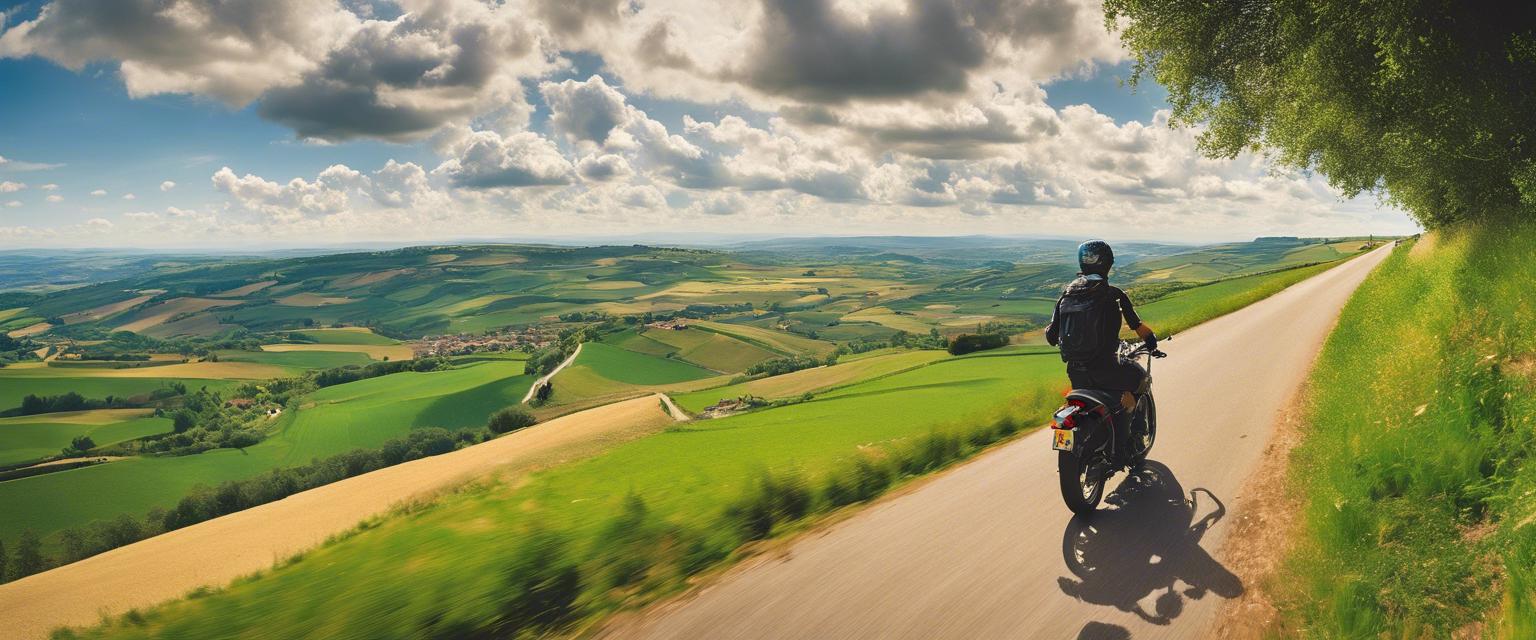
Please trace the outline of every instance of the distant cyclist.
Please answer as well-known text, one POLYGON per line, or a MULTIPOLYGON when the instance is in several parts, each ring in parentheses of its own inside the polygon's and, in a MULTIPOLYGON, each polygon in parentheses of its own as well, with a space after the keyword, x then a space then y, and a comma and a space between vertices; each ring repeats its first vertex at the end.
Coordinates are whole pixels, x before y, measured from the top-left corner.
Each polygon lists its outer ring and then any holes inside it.
POLYGON ((1158 341, 1152 329, 1138 318, 1127 295, 1120 289, 1107 283, 1114 258, 1111 247, 1102 240, 1089 240, 1078 247, 1079 276, 1067 286, 1056 304, 1046 335, 1048 344, 1059 347, 1072 387, 1082 389, 1095 389, 1121 392, 1121 404, 1127 415, 1136 408, 1135 393, 1146 375, 1144 369, 1134 362, 1120 359, 1117 354, 1120 319, 1154 350, 1158 341))

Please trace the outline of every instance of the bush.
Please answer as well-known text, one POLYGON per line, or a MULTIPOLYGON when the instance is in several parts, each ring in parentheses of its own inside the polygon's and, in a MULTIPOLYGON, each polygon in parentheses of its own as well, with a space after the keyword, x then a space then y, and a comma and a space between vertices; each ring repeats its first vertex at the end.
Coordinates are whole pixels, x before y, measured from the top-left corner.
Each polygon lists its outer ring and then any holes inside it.
POLYGON ((958 355, 1002 347, 1009 343, 1009 336, 998 333, 988 333, 986 334, 962 334, 951 341, 948 348, 948 352, 953 355, 958 355))
POLYGON ((503 434, 531 426, 538 421, 530 412, 519 406, 512 406, 501 409, 488 418, 487 427, 490 431, 496 434, 503 434))
POLYGON ((662 536, 661 528, 653 519, 643 499, 631 492, 626 496, 621 513, 611 521, 597 537, 592 555, 598 565, 603 568, 605 586, 611 588, 621 587, 641 581, 655 563, 658 541, 662 536))
POLYGON ((67 456, 81 455, 97 446, 94 442, 88 435, 77 435, 72 440, 70 445, 63 449, 62 453, 67 456))
POLYGON ((727 519, 735 523, 737 529, 745 540, 754 540, 768 537, 776 523, 799 519, 809 513, 813 504, 813 496, 803 479, 796 474, 777 477, 763 471, 755 480, 749 482, 742 496, 727 506, 725 512, 727 519))
POLYGON ((182 433, 187 431, 196 425, 196 413, 184 408, 175 412, 173 416, 173 429, 174 433, 182 433))
POLYGON ((894 475, 886 462, 866 454, 860 456, 836 469, 826 477, 822 490, 823 499, 832 507, 839 507, 873 498, 881 494, 894 480, 894 475))
MULTIPOLYGON (((895 464, 900 472, 907 475, 918 475, 941 467, 962 457, 965 452, 961 437, 957 434, 931 431, 898 451, 893 456, 895 464)), ((983 434, 984 438, 975 438, 985 440, 979 444, 990 443, 990 428, 984 427, 972 430, 969 435, 983 434)))
POLYGON ((566 537, 545 530, 537 529, 525 537, 507 571, 507 599, 503 602, 501 624, 503 635, 513 637, 524 631, 538 633, 559 627, 574 617, 576 600, 582 590, 582 579, 578 567, 567 559, 565 553, 566 537))

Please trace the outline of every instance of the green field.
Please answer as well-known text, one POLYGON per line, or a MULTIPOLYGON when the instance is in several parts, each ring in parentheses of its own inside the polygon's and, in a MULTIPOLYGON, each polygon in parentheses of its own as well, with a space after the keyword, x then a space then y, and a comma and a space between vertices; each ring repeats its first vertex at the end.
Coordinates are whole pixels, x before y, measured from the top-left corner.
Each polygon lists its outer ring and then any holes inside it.
POLYGON ((748 394, 769 400, 795 397, 801 394, 866 380, 920 366, 948 357, 944 351, 893 351, 864 358, 852 358, 832 366, 808 369, 695 392, 673 394, 674 401, 682 408, 691 412, 697 412, 722 399, 732 399, 748 394))
POLYGON ((727 323, 707 321, 700 321, 693 323, 699 328, 720 333, 761 347, 783 355, 825 355, 836 349, 834 344, 785 332, 766 329, 746 324, 727 323))
POLYGON ((354 352, 316 351, 298 351, 278 352, 256 351, 219 351, 218 356, 221 361, 240 362, 250 362, 275 365, 298 372, 306 370, 324 369, 356 365, 364 365, 374 361, 367 354, 354 352))
POLYGON ((120 378, 81 376, 72 376, 68 370, 52 369, 45 375, 34 375, 31 371, 24 375, 17 375, 20 371, 13 369, 0 369, 0 409, 19 408, 25 395, 34 394, 41 396, 58 395, 74 391, 88 398, 102 399, 108 396, 131 397, 148 394, 156 389, 180 382, 193 390, 205 387, 211 390, 218 390, 233 386, 237 382, 226 380, 176 378, 120 378))
POLYGON ((98 448, 127 440, 171 431, 170 419, 150 417, 147 410, 98 410, 0 418, 0 465, 24 462, 56 455, 78 435, 90 436, 98 448))
MULTIPOLYGON (((14 299, 3 311, 5 327, 48 317, 70 318, 69 324, 41 335, 45 341, 59 334, 90 338, 120 326, 157 337, 213 336, 241 328, 266 337, 290 335, 318 343, 387 346, 397 341, 361 327, 367 325, 389 335, 420 336, 562 323, 560 315, 600 312, 629 316, 686 311, 703 327, 756 346, 761 351, 700 344, 693 337, 673 336, 689 344, 660 339, 683 359, 720 372, 740 371, 770 352, 782 355, 830 353, 834 341, 877 340, 899 330, 922 334, 935 329, 952 336, 993 320, 1032 329, 1047 321, 1052 300, 1074 272, 1070 241, 945 238, 856 238, 830 243, 807 239, 788 244, 772 242, 738 251, 658 248, 643 246, 565 247, 510 245, 419 247, 389 251, 275 259, 235 259, 125 273, 124 279, 14 299)), ((1116 277, 1125 286, 1144 283, 1185 286, 1351 255, 1361 240, 1273 240, 1195 247, 1148 244, 1123 244, 1116 277)))
POLYGON ((604 397, 677 383, 703 379, 717 376, 715 372, 678 360, 647 355, 598 342, 584 344, 576 360, 552 380, 554 394, 551 403, 564 404, 604 397))
MULTIPOLYGON (((743 480, 762 470, 805 472, 813 477, 841 465, 862 446, 890 445, 928 432, 936 423, 967 423, 992 417, 1004 401, 1030 386, 1053 386, 1060 375, 1060 363, 1049 357, 1026 356, 956 359, 844 389, 812 402, 690 425, 619 446, 605 454, 540 473, 521 487, 498 486, 450 496, 407 518, 391 518, 376 527, 307 554, 305 560, 207 597, 179 602, 149 612, 145 626, 116 627, 113 636, 138 637, 167 633, 187 637, 304 634, 323 627, 335 633, 375 638, 417 637, 425 620, 443 613, 450 619, 484 620, 494 616, 492 607, 504 590, 505 570, 518 550, 508 532, 526 531, 532 521, 567 532, 578 550, 594 544, 629 494, 643 498, 651 515, 676 527, 706 530, 716 525, 721 505, 743 492, 743 480)), ((594 608, 614 606, 599 586, 594 608)), ((1040 416, 1038 400, 1019 408, 1040 416)))
POLYGON ((0 521, 0 540, 13 541, 27 527, 47 537, 64 528, 124 514, 141 516, 152 507, 170 507, 196 485, 215 485, 224 481, 252 476, 270 469, 297 465, 352 449, 376 447, 384 441, 420 427, 480 427, 496 409, 519 402, 532 380, 522 374, 523 364, 517 361, 485 361, 446 371, 427 373, 399 373, 326 388, 309 396, 301 408, 278 417, 274 436, 243 450, 221 449, 195 455, 175 457, 142 457, 0 483, 0 504, 6 505, 7 517, 0 521))
POLYGON ((676 358, 718 372, 740 372, 757 363, 782 357, 780 354, 720 333, 693 328, 681 330, 651 329, 640 332, 626 332, 608 342, 629 350, 656 356, 676 358))
POLYGON ((314 342, 328 344, 379 345, 390 345, 399 344, 399 341, 373 333, 365 329, 346 328, 338 329, 314 329, 289 332, 314 342))
POLYGON ((1271 582, 1280 599, 1279 635, 1351 638, 1402 637, 1536 637, 1536 466, 1529 463, 1536 451, 1536 305, 1532 305, 1528 258, 1536 255, 1536 227, 1444 230, 1397 250, 1363 283, 1345 308, 1314 369, 1305 438, 1292 456, 1291 485, 1303 504, 1296 546, 1271 582))

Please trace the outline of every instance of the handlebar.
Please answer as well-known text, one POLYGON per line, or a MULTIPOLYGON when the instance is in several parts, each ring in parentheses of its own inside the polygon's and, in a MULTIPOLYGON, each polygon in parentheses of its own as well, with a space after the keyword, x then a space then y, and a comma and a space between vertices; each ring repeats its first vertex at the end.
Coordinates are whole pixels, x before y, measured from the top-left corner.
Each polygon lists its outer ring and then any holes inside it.
MULTIPOLYGON (((1123 357, 1130 358, 1135 358, 1141 355, 1146 354, 1153 358, 1165 358, 1167 354, 1158 349, 1150 348, 1145 341, 1139 342, 1121 341, 1120 352, 1123 357)), ((1172 341, 1172 335, 1159 340, 1159 342, 1168 341, 1172 341)))

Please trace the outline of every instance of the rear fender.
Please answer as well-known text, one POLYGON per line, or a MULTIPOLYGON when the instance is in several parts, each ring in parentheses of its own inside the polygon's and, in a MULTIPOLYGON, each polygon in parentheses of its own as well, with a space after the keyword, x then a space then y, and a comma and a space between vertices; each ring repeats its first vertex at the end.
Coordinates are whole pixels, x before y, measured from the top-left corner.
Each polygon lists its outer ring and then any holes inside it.
POLYGON ((1066 399, 1070 402, 1076 400, 1085 406, 1076 416, 1076 437, 1080 445, 1074 448, 1079 451, 1094 451, 1109 446, 1112 440, 1110 403, 1118 403, 1118 395, 1103 391, 1087 389, 1077 389, 1068 393, 1066 399))

